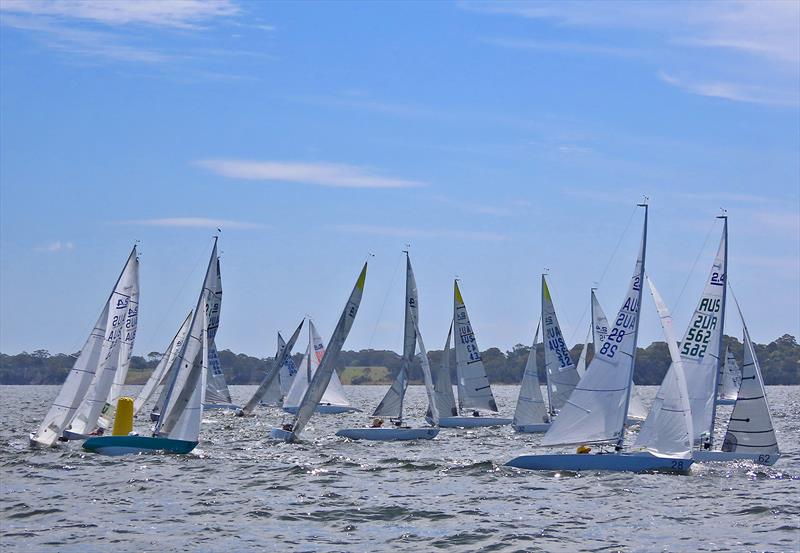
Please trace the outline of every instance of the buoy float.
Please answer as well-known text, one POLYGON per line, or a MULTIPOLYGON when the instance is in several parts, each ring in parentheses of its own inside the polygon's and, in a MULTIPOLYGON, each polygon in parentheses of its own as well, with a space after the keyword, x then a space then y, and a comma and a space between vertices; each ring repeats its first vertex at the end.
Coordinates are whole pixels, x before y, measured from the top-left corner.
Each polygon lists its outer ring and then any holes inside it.
POLYGON ((118 400, 114 421, 112 435, 115 436, 127 436, 133 429, 134 405, 134 400, 130 397, 120 397, 118 400))

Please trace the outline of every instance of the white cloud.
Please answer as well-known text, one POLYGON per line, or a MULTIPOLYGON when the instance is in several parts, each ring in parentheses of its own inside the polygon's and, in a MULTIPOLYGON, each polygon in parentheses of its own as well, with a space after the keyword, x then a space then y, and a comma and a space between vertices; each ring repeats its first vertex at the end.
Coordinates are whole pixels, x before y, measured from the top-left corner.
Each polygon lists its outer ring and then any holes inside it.
POLYGON ((235 179, 286 182, 310 184, 332 187, 363 188, 405 188, 425 186, 424 182, 375 175, 366 168, 343 164, 323 163, 308 163, 294 162, 211 159, 198 161, 194 163, 218 175, 235 179))
POLYGON ((467 240, 488 241, 494 242, 509 240, 508 236, 497 233, 477 231, 470 231, 447 229, 426 229, 395 227, 372 225, 348 224, 346 225, 336 225, 331 228, 337 231, 360 234, 390 236, 408 239, 409 238, 454 238, 467 240))
POLYGON ((124 221, 119 224, 147 226, 164 227, 195 228, 221 229, 223 230, 230 229, 241 230, 266 228, 266 225, 259 223, 230 220, 195 217, 174 217, 168 218, 145 219, 124 221))
POLYGON ((40 252, 55 253, 72 251, 75 247, 73 242, 68 241, 64 242, 60 241, 55 241, 48 244, 40 246, 35 247, 34 250, 40 252))
POLYGON ((230 0, 43 0, 4 0, 0 5, 0 11, 11 13, 67 19, 75 19, 110 25, 144 25, 185 29, 197 28, 200 24, 211 19, 234 16, 240 13, 240 7, 230 0))
POLYGON ((712 81, 700 81, 684 78, 679 78, 660 70, 657 75, 659 79, 686 92, 698 95, 725 99, 734 101, 774 105, 796 105, 798 101, 797 94, 793 92, 767 89, 759 86, 752 86, 730 82, 712 81))

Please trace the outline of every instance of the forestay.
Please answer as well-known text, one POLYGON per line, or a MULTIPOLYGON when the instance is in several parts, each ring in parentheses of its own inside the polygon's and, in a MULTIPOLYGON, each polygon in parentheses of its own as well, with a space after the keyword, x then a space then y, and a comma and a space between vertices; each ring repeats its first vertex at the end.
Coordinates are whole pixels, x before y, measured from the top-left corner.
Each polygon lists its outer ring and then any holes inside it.
POLYGON ((658 312, 672 362, 672 370, 667 373, 655 397, 651 409, 636 438, 634 449, 646 450, 655 455, 662 456, 691 458, 692 441, 692 419, 685 376, 673 328, 673 322, 668 309, 653 283, 648 276, 647 281, 658 312))
POLYGON ((313 414, 331 380, 331 376, 335 373, 335 366, 337 362, 342 348, 356 317, 361 301, 366 277, 367 263, 365 263, 337 324, 327 348, 302 400, 297 414, 292 424, 291 439, 295 439, 301 432, 313 414))
POLYGON ((99 367, 111 352, 106 340, 107 332, 114 317, 118 317, 126 306, 122 305, 118 307, 118 300, 122 297, 126 283, 123 276, 129 272, 131 264, 138 263, 134 246, 111 292, 103 305, 101 312, 92 330, 66 378, 53 404, 36 432, 31 435, 31 441, 44 446, 52 446, 72 419, 85 396, 99 367))
POLYGON ((644 228, 638 257, 625 299, 612 326, 607 339, 595 354, 584 375, 543 438, 542 445, 558 445, 616 441, 621 444, 626 415, 634 365, 645 263, 647 228, 647 206, 645 210, 644 228))
POLYGON ((456 366, 458 379, 459 409, 486 409, 497 412, 498 410, 482 360, 479 348, 474 335, 468 314, 457 281, 454 282, 454 317, 456 366))
POLYGON ((726 218, 722 236, 715 259, 700 300, 681 343, 681 355, 688 386, 693 420, 694 442, 700 442, 705 438, 710 442, 712 438, 715 412, 716 380, 720 361, 725 307, 725 287, 727 268, 727 220, 726 218))
POLYGON ((134 403, 134 414, 138 414, 151 397, 157 388, 163 385, 167 378, 167 370, 172 364, 176 355, 178 354, 188 333, 192 315, 190 311, 165 351, 155 369, 135 400, 134 403))
POLYGON ((725 362, 721 367, 718 377, 718 398, 722 400, 733 401, 737 398, 741 382, 742 372, 738 365, 732 352, 726 348, 725 357, 725 362))
POLYGON ((548 394, 550 404, 549 408, 551 413, 555 413, 561 409, 578 383, 580 379, 562 334, 550 292, 544 275, 542 275, 542 320, 544 355, 548 394))
MULTIPOLYGON (((98 426, 102 412, 109 410, 109 401, 117 372, 127 374, 135 333, 138 310, 139 281, 138 277, 139 265, 134 249, 112 297, 99 365, 86 394, 69 425, 69 430, 77 434, 87 434, 94 431, 98 426)), ((106 419, 101 422, 104 428, 111 422, 106 419)))
POLYGON ((418 296, 416 283, 409 256, 406 251, 407 270, 406 275, 405 308, 404 313, 405 318, 404 327, 403 350, 400 369, 395 379, 384 397, 375 410, 372 416, 385 416, 400 420, 402 419, 403 403, 408 384, 408 375, 415 352, 417 335, 414 322, 418 316, 418 296))
POLYGON ((221 276, 217 248, 216 237, 201 291, 193 315, 189 333, 179 355, 175 358, 171 371, 175 373, 167 385, 168 389, 164 409, 155 427, 154 436, 197 442, 202 418, 203 373, 208 369, 208 351, 214 340, 219 323, 222 295, 221 276))
POLYGON ((518 399, 512 423, 515 427, 534 424, 540 424, 549 422, 548 411, 543 398, 540 386, 536 356, 539 333, 540 328, 538 324, 524 371, 518 399))
POLYGON ((451 348, 450 346, 453 326, 452 321, 448 331, 446 343, 443 351, 441 364, 439 366, 434 379, 434 398, 433 402, 429 404, 428 411, 426 416, 431 417, 434 407, 438 412, 440 417, 458 416, 458 412, 450 375, 450 364, 449 364, 451 348))
POLYGON ((736 452, 764 454, 778 454, 779 449, 767 400, 761 371, 748 330, 740 310, 739 312, 743 328, 744 356, 743 360, 741 385, 721 448, 723 452, 736 452))

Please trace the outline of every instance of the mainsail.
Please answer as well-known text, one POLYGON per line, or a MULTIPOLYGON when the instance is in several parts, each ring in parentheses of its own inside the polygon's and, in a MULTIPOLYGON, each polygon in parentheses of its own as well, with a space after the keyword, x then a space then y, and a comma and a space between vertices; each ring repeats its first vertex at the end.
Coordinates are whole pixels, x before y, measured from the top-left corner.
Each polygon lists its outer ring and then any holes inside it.
POLYGON ((356 317, 363 293, 367 268, 367 263, 365 263, 332 335, 328 346, 300 404, 299 410, 291 425, 291 440, 296 439, 312 416, 335 372, 335 366, 337 362, 342 348, 356 317))
POLYGON ((761 371, 749 333, 740 309, 739 311, 743 328, 744 355, 743 359, 741 387, 733 409, 721 449, 725 452, 734 452, 739 451, 747 453, 767 454, 780 453, 767 400, 761 371))
POLYGON ((559 445, 616 441, 620 445, 624 437, 623 430, 626 417, 635 358, 645 263, 647 228, 647 206, 645 206, 644 228, 638 257, 626 297, 605 342, 595 354, 584 375, 543 438, 542 445, 559 445))
POLYGON ((580 379, 562 334, 545 276, 542 274, 542 314, 544 355, 550 413, 554 414, 561 409, 578 383, 580 379))
POLYGON ((171 366, 175 357, 179 352, 188 332, 191 321, 192 313, 191 310, 168 346, 155 369, 135 400, 134 403, 134 414, 138 414, 154 393, 158 386, 162 386, 166 380, 167 369, 171 366))
POLYGON ((672 370, 667 373, 658 391, 650 411, 637 436, 634 447, 648 451, 657 456, 681 457, 690 458, 693 440, 692 419, 685 376, 673 329, 672 319, 668 309, 649 276, 647 281, 658 312, 672 361, 672 370))
POLYGON ((736 361, 732 352, 726 347, 725 358, 725 362, 721 365, 718 377, 718 399, 730 401, 736 400, 739 390, 741 384, 742 372, 736 361))
POLYGON ((189 441, 197 441, 202 419, 203 373, 208 370, 208 353, 214 340, 219 323, 222 295, 221 278, 216 237, 201 291, 193 314, 189 332, 180 352, 173 361, 171 379, 166 385, 168 389, 164 408, 154 430, 156 436, 189 441))
POLYGON ((529 353, 524 371, 518 399, 512 424, 516 427, 526 425, 548 423, 550 419, 541 391, 538 373, 538 366, 536 358, 538 338, 540 327, 537 325, 533 343, 529 353))
POLYGON ((417 287, 408 252, 406 252, 407 270, 406 274, 405 313, 403 348, 401 366, 397 376, 384 397, 375 410, 372 416, 387 416, 395 419, 402 420, 403 402, 408 384, 408 376, 415 353, 417 336, 415 328, 415 321, 418 317, 418 298, 417 287))
POLYGON ((449 364, 451 347, 450 346, 453 326, 451 322, 442 356, 442 359, 434 378, 434 399, 429 405, 426 417, 432 417, 432 413, 435 408, 438 412, 440 417, 458 416, 458 411, 451 381, 449 364))
POLYGON ((498 410, 482 360, 480 352, 458 284, 457 279, 454 284, 454 319, 456 366, 458 378, 459 409, 486 409, 497 412, 498 410))
POLYGON ((115 317, 119 317, 127 311, 127 304, 117 302, 124 297, 126 282, 124 276, 130 272, 132 264, 138 264, 136 247, 134 246, 109 296, 103 305, 100 315, 50 409, 36 432, 31 435, 31 443, 52 447, 72 419, 85 396, 99 367, 106 362, 111 352, 107 331, 111 327, 115 317))
MULTIPOLYGON (((109 401, 118 372, 122 373, 122 383, 127 372, 134 340, 138 313, 138 295, 139 291, 138 274, 139 263, 134 250, 115 290, 109 314, 101 356, 101 360, 87 393, 69 424, 69 430, 77 434, 87 434, 94 431, 99 423, 105 428, 109 423, 108 419, 100 420, 102 412, 109 409, 109 401)), ((121 389, 120 384, 116 390, 117 395, 121 389)))

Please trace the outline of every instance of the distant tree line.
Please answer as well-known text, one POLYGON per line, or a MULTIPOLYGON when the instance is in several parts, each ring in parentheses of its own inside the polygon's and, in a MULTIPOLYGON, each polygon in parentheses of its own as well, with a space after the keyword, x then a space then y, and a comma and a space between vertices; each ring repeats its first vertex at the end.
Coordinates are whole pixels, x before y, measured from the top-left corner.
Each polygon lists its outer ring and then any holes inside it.
MULTIPOLYGON (((31 353, 25 352, 16 355, 0 354, 0 384, 61 384, 71 368, 77 354, 51 354, 46 350, 37 350, 31 353)), ((755 349, 767 385, 800 385, 800 346, 793 336, 786 334, 768 344, 756 344, 755 349)), ((504 352, 497 348, 489 348, 481 353, 491 383, 516 384, 520 382, 531 347, 519 344, 510 351, 504 352)), ((222 349, 219 354, 228 384, 257 384, 274 361, 270 358, 258 358, 222 349)), ((671 363, 666 342, 655 342, 644 348, 638 348, 634 377, 636 383, 644 385, 659 385, 671 363)), ((401 357, 393 351, 368 349, 357 351, 343 351, 337 367, 340 371, 347 367, 387 367, 393 377, 400 369, 401 357)), ((136 356, 132 358, 128 378, 128 383, 142 383, 160 360, 161 352, 151 352, 146 357, 136 356)), ((737 338, 726 336, 725 341, 741 365, 744 346, 737 338)), ((443 350, 428 351, 431 367, 442 364, 443 350)), ((422 383, 421 368, 416 360, 410 371, 411 382, 422 383)), ((540 380, 544 380, 544 349, 540 344, 537 351, 540 380)), ((451 348, 450 355, 451 380, 455 383, 455 353, 451 348)), ((576 363, 583 345, 575 345, 570 352, 576 363)), ((302 355, 294 354, 293 360, 299 366, 302 355)), ((589 344, 588 357, 589 362, 593 354, 593 346, 589 344)), ((356 384, 369 380, 356 377, 352 382, 356 384)))

